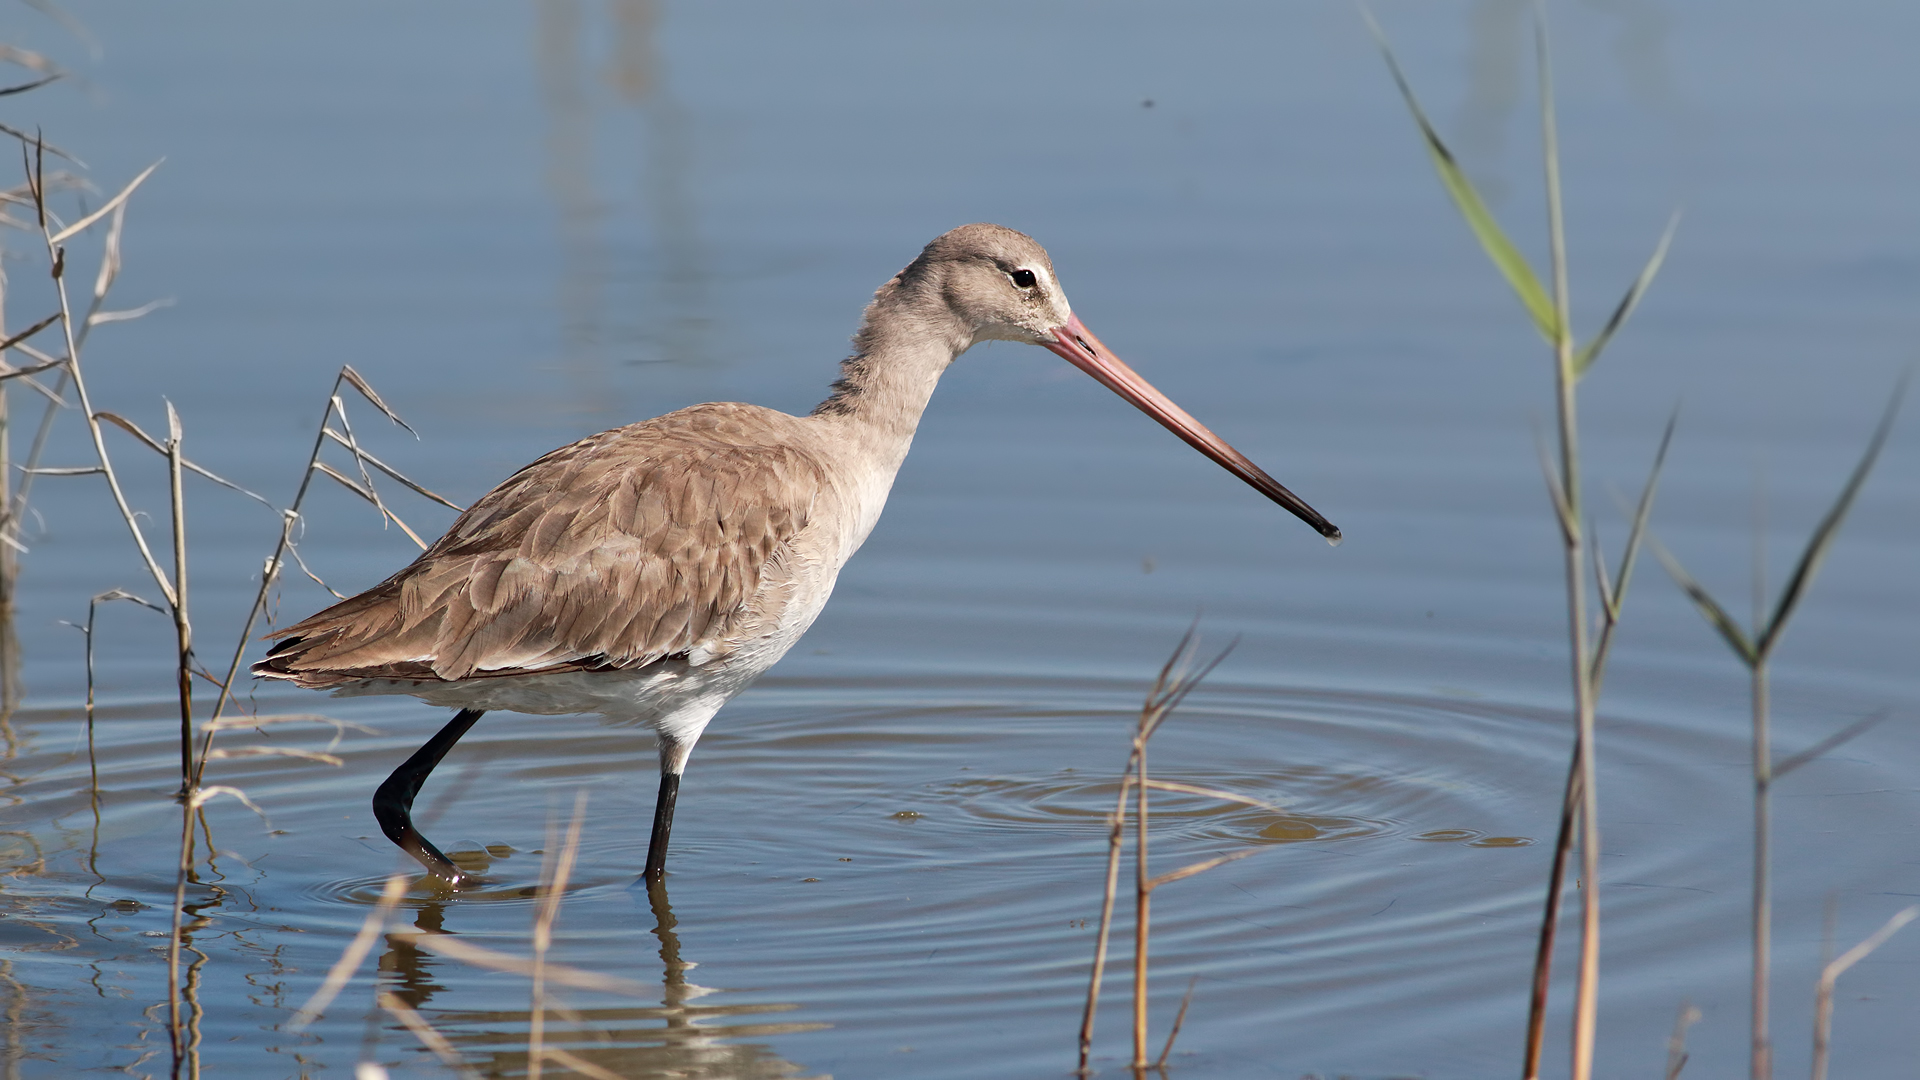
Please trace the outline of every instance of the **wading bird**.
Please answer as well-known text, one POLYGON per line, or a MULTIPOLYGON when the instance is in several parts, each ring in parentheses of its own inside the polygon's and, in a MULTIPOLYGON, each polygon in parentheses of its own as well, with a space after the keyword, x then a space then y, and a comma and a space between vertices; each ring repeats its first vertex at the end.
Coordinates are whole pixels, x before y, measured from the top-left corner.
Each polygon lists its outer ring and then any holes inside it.
POLYGON ((589 713, 653 728, 658 740, 660 783, 644 877, 661 879, 681 776, 696 742, 716 711, 786 653, 823 609, 840 570, 873 529, 938 379, 955 359, 981 340, 1008 340, 1040 345, 1064 357, 1335 543, 1340 530, 1115 358, 1072 313, 1044 249, 1024 233, 975 223, 944 233, 876 293, 829 397, 804 418, 738 402, 702 404, 582 439, 539 458, 474 503, 430 549, 383 583, 271 635, 277 640, 253 673, 343 695, 406 694, 459 713, 378 788, 372 807, 387 837, 453 886, 464 874, 410 822, 411 803, 433 768, 487 710, 547 715, 589 713))

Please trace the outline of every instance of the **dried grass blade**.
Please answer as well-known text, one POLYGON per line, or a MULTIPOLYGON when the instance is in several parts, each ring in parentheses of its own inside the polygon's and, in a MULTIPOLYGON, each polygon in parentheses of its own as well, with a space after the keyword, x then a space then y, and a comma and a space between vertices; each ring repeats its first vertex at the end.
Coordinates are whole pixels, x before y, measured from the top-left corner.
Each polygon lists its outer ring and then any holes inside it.
POLYGON ((1151 891, 1163 885, 1197 875, 1222 865, 1257 854, 1264 849, 1250 848, 1185 866, 1150 879, 1146 884, 1146 890, 1151 891))
POLYGON ((271 828, 271 821, 260 807, 252 801, 248 795, 239 788, 223 785, 213 785, 199 788, 190 796, 189 803, 191 808, 198 809, 219 796, 224 795, 237 799, 255 813, 267 827, 271 828))
POLYGON ((627 1080, 620 1075, 561 1049, 548 1047, 541 1052, 541 1057, 559 1064, 573 1071, 597 1080, 627 1080))
POLYGON ((286 553, 292 556, 296 564, 305 576, 328 592, 337 599, 342 600, 348 599, 343 594, 334 589, 316 574, 305 562, 296 544, 288 542, 285 547, 286 553))
POLYGON ((1147 780, 1147 786, 1154 789, 1196 795, 1245 805, 1280 813, 1286 812, 1277 805, 1265 801, 1219 789, 1173 781, 1151 779, 1147 780))
POLYGON ((21 142, 23 147, 35 147, 64 159, 83 169, 87 168, 86 164, 71 154, 42 139, 37 135, 31 135, 7 125, 0 123, 0 133, 13 137, 21 142))
POLYGON ((173 306, 176 301, 172 297, 152 301, 137 308, 108 311, 97 311, 89 316, 87 322, 89 326, 93 326, 135 320, 143 317, 157 310, 173 306))
POLYGON ((1619 328, 1624 325, 1661 268, 1680 220, 1680 215, 1677 211, 1671 218, 1653 254, 1599 333, 1591 341, 1576 352, 1573 363, 1575 377, 1583 375, 1596 360, 1619 328))
POLYGON ((0 88, 0 96, 8 96, 33 90, 64 78, 64 73, 56 73, 26 83, 0 88))
POLYGON ((402 1024, 446 1065, 461 1075, 478 1079, 479 1075, 463 1059, 448 1040, 401 998, 389 991, 382 991, 377 998, 378 1004, 402 1024))
POLYGON ((61 467, 38 467, 21 470, 23 474, 37 476, 78 476, 100 474, 106 473, 104 468, 97 466, 61 467))
MULTIPOLYGON (((251 747, 216 749, 208 752, 202 756, 210 759, 276 756, 292 757, 337 766, 344 765, 343 759, 330 753, 293 748, 251 747)), ((211 680, 217 685, 219 680, 211 680)))
MULTIPOLYGON (((1142 739, 1150 739, 1165 720, 1183 703, 1185 698, 1230 655, 1237 646, 1239 640, 1237 636, 1219 653, 1196 670, 1175 672, 1175 680, 1150 707, 1150 721, 1143 726, 1142 739)), ((1191 657, 1191 647, 1186 654, 1191 657)))
MULTIPOLYGON (((31 381, 30 376, 64 365, 65 361, 55 360, 24 368, 0 370, 0 380, 19 378, 26 378, 31 381)), ((49 393, 42 388, 42 394, 49 393)))
POLYGON ((59 320, 63 313, 56 311, 25 330, 11 336, 0 342, 0 350, 12 348, 25 340, 29 339, 59 320))
POLYGON ((356 481, 339 472, 325 462, 317 461, 312 464, 313 469, 333 479, 372 505, 379 507, 381 503, 373 493, 356 481))
POLYGON ((341 375, 350 384, 368 401, 392 421, 418 437, 417 433, 390 407, 382 399, 366 380, 350 365, 343 365, 341 375))
POLYGON ((357 446, 343 435, 329 427, 324 430, 324 435, 340 445, 346 447, 378 470, 422 496, 458 512, 463 511, 463 507, 413 481, 393 467, 357 446))
MULTIPOLYGON (((452 935, 419 931, 407 931, 390 934, 393 938, 474 966, 523 975, 531 975, 534 967, 532 960, 473 945, 452 935)), ((565 965, 546 963, 543 976, 550 982, 582 989, 639 997, 657 996, 658 987, 632 980, 605 975, 565 965)))
POLYGON ((166 447, 158 440, 149 435, 134 422, 116 413, 102 410, 92 414, 95 420, 108 422, 120 428, 133 436, 150 449, 164 456, 168 453, 166 447))
POLYGON ((402 873, 390 876, 374 909, 369 912, 359 931, 330 970, 320 987, 294 1015, 289 1024, 289 1030, 299 1031, 320 1017, 366 958, 385 923, 388 914, 404 895, 409 881, 402 873))
POLYGON ((1906 393, 1912 374, 1910 369, 1898 382, 1863 455, 1835 503, 1814 531, 1796 566, 1764 632, 1760 634, 1757 649, 1762 656, 1770 653, 1825 556, 1854 500, 1874 466, 1889 435, 1906 393))
MULTIPOLYGON (((371 476, 367 471, 366 456, 359 446, 353 432, 343 400, 337 393, 331 398, 334 411, 340 418, 347 442, 360 474, 365 497, 370 499, 385 519, 397 525, 424 551, 426 546, 419 536, 388 508, 380 498, 371 476)), ((350 367, 343 366, 343 379, 350 367)), ((323 441, 317 438, 316 447, 323 441)), ((314 464, 319 465, 316 455, 314 464)))
POLYGON ((1364 4, 1360 10, 1385 60, 1392 78, 1417 124, 1444 187, 1492 262, 1505 278, 1546 340, 1552 343, 1559 338, 1559 322, 1552 302, 1531 266, 1505 234, 1429 120, 1398 63, 1383 32, 1364 4))
POLYGON ((143 171, 108 202, 85 217, 49 237, 47 242, 51 245, 60 244, 114 211, 157 169, 161 161, 157 161, 143 171))
POLYGON ((1815 744, 1782 760, 1773 768, 1772 778, 1776 781, 1793 771, 1829 753, 1879 724, 1891 715, 1891 709, 1882 708, 1855 722, 1815 744))
POLYGON ((1155 1064, 1154 1068, 1163 1072, 1176 1040, 1181 1030, 1196 988, 1198 976, 1191 977, 1189 986, 1178 1011, 1161 1054, 1155 1064))
MULTIPOLYGON (((149 448, 164 456, 169 454, 166 446, 143 431, 137 424, 118 414, 103 410, 93 413, 95 419, 113 424, 130 434, 149 448)), ((264 497, 240 486, 200 466, 188 459, 183 458, 181 463, 183 468, 215 483, 241 494, 277 511, 271 502, 264 497)))

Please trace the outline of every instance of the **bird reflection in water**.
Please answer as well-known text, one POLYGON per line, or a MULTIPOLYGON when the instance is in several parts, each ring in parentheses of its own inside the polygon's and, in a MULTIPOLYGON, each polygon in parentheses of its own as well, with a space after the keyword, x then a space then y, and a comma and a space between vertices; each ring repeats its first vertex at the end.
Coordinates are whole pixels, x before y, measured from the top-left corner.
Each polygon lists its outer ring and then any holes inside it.
MULTIPOLYGON (((572 1009, 548 1004, 543 1043, 626 1080, 667 1076, 700 1080, 790 1080, 806 1075, 800 1066, 776 1056, 767 1045, 746 1041, 824 1029, 827 1024, 744 1022, 744 1018, 796 1009, 795 1004, 694 1004, 717 991, 688 981, 687 972, 696 965, 683 960, 677 924, 663 883, 628 894, 648 901, 661 975, 660 1005, 572 1009)), ((484 1076, 524 1076, 528 1071, 531 1010, 428 1008, 435 997, 450 992, 440 977, 451 960, 417 947, 411 934, 391 935, 379 964, 383 988, 425 1015, 473 1070, 484 1076)), ((431 897, 419 903, 413 926, 419 932, 442 933, 448 901, 431 897)), ((397 1024, 393 1030, 411 1040, 397 1024)))

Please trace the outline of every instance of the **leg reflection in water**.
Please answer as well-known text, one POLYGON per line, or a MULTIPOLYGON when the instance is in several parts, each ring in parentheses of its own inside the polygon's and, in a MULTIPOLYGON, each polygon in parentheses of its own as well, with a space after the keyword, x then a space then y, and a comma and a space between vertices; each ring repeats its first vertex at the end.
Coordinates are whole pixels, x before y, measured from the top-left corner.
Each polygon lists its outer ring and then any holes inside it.
MULTIPOLYGON (((806 1075, 804 1069, 775 1055, 765 1043, 744 1041, 823 1029, 825 1024, 756 1022, 752 1019, 798 1007, 788 1003, 722 1003, 727 993, 692 983, 685 976, 696 965, 683 959, 678 924, 663 881, 645 887, 646 908, 621 905, 641 919, 621 918, 606 910, 591 911, 593 895, 585 889, 565 906, 548 961, 627 979, 643 978, 651 963, 608 964, 610 958, 645 947, 640 930, 649 922, 660 979, 659 1005, 635 1005, 605 994, 561 988, 549 989, 543 1044, 630 1080, 667 1076, 704 1080, 786 1080, 806 1075)), ((468 1064, 485 1076, 518 1076, 528 1072, 531 1016, 527 985, 418 947, 409 935, 389 935, 380 964, 380 985, 420 1013, 468 1064)), ((448 933, 447 918, 474 914, 472 901, 428 900, 418 906, 414 929, 429 933, 448 933)), ((468 943, 523 957, 529 952, 526 938, 498 940, 472 929, 459 935, 468 943)), ((394 1022, 382 1040, 388 1048, 412 1044, 414 1036, 394 1022)), ((639 900, 640 888, 621 894, 639 900)))

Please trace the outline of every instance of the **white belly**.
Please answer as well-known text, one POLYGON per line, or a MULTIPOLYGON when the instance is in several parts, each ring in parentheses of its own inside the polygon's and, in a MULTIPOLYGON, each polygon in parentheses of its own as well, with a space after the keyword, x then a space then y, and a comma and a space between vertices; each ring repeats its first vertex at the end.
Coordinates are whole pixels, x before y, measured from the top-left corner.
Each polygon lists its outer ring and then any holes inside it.
POLYGON ((718 709, 784 656, 823 610, 837 578, 839 565, 803 561, 786 580, 770 584, 761 609, 768 614, 717 654, 698 647, 687 657, 669 657, 643 667, 608 671, 572 671, 549 674, 533 673, 454 680, 369 679, 335 688, 334 696, 411 695, 438 707, 544 715, 597 714, 617 724, 647 725, 666 738, 690 748, 718 709))

